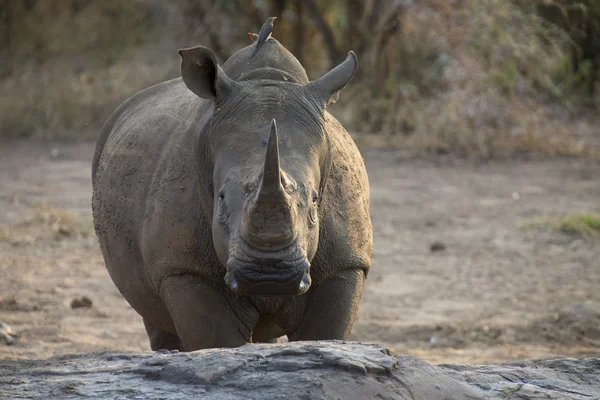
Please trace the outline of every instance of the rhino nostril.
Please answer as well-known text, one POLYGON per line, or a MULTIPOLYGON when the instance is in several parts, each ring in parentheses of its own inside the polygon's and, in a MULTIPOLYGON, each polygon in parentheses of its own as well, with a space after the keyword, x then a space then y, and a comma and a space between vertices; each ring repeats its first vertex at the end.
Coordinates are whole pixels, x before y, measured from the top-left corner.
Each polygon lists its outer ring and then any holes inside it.
POLYGON ((308 289, 308 284, 307 284, 303 281, 301 281, 299 287, 299 293, 305 293, 308 289))
POLYGON ((226 284, 232 291, 236 292, 238 287, 238 284, 235 278, 232 273, 227 272, 225 276, 225 280, 226 284))
POLYGON ((305 293, 309 289, 311 284, 311 280, 310 275, 306 272, 305 272, 301 281, 298 288, 298 295, 305 293))

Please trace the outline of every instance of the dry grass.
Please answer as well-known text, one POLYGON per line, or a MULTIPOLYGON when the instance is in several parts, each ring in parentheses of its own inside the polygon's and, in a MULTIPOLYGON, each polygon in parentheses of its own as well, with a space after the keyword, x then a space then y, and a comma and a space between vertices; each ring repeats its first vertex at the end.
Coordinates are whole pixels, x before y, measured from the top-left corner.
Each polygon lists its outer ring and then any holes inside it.
POLYGON ((339 112, 343 120, 357 124, 362 132, 383 131, 375 144, 405 149, 412 153, 452 153, 464 156, 489 157, 510 157, 517 153, 531 152, 553 155, 600 157, 600 136, 596 128, 600 120, 596 113, 582 114, 573 99, 570 86, 570 73, 565 66, 568 61, 568 37, 557 28, 503 0, 465 0, 459 5, 430 0, 416 4, 407 11, 402 39, 397 42, 397 63, 403 66, 374 101, 370 99, 369 81, 356 85, 350 96, 360 98, 355 104, 350 101, 342 103, 348 110, 339 112))
POLYGON ((25 220, 19 223, 0 225, 0 242, 7 242, 14 245, 27 244, 31 244, 41 240, 47 239, 60 240, 67 238, 83 238, 90 237, 93 232, 93 226, 91 217, 86 218, 78 216, 68 211, 54 207, 46 203, 35 203, 30 206, 28 214, 25 220))
MULTIPOLYGON (((359 54, 361 74, 330 109, 354 135, 362 146, 384 146, 404 149, 414 155, 426 153, 451 153, 468 157, 508 157, 525 152, 559 155, 596 157, 600 155, 599 117, 597 112, 583 112, 571 85, 573 78, 568 68, 568 35, 536 16, 506 0, 422 0, 406 8, 399 32, 390 37, 376 64, 370 54, 359 54), (378 62, 384 61, 389 72, 383 82, 377 82, 378 62)), ((91 2, 73 23, 68 6, 40 11, 24 22, 22 45, 15 50, 10 73, 0 80, 0 136, 30 136, 89 140, 95 138, 102 124, 118 104, 142 88, 178 75, 179 60, 175 50, 179 47, 206 42, 207 38, 182 34, 185 25, 180 14, 166 12, 167 7, 156 1, 136 1, 135 6, 111 0, 105 3, 91 2), (50 19, 62 21, 47 33, 39 28, 50 19), (36 43, 43 48, 39 55, 27 57, 36 53, 36 43), (45 37, 52 39, 43 47, 45 37), (74 35, 80 39, 69 40, 74 35)), ((244 43, 232 40, 236 28, 221 40, 229 44, 228 53, 244 43)), ((309 74, 319 60, 308 59, 309 74)), ((38 7, 51 7, 40 1, 38 7)), ((339 47, 353 48, 346 43, 339 47)))
POLYGON ((59 61, 47 62, 42 73, 32 64, 26 65, 20 74, 0 82, 0 92, 9 94, 0 98, 0 136, 11 137, 27 137, 85 139, 95 138, 101 126, 116 107, 129 96, 142 89, 174 75, 173 67, 176 63, 176 53, 172 57, 175 62, 162 66, 158 59, 158 54, 152 54, 147 48, 137 49, 114 64, 102 69, 94 69, 65 73, 65 65, 59 61))
MULTIPOLYGON (((35 1, 26 3, 0 1, 0 37, 3 41, 0 53, 5 61, 0 67, 0 137, 41 137, 87 139, 95 137, 101 126, 118 104, 139 90, 164 79, 165 69, 160 60, 161 50, 157 45, 148 46, 157 36, 151 31, 159 25, 160 19, 152 16, 153 5, 135 1, 122 2, 118 0, 94 1, 65 0, 61 2, 35 1)), ((177 52, 173 49, 173 60, 177 63, 177 52)))

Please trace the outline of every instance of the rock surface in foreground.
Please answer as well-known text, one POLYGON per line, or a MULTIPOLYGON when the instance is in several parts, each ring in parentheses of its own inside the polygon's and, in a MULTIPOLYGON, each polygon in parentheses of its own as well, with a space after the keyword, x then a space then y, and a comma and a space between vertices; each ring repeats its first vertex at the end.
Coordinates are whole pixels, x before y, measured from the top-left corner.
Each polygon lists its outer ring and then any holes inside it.
POLYGON ((273 345, 253 344, 233 349, 215 349, 186 353, 133 353, 113 352, 55 357, 43 360, 0 360, 0 398, 61 398, 135 399, 144 398, 178 399, 185 398, 244 399, 525 399, 600 399, 600 358, 574 359, 554 359, 514 363, 497 366, 442 365, 433 366, 413 357, 393 357, 384 349, 375 345, 333 341, 277 344, 273 345))

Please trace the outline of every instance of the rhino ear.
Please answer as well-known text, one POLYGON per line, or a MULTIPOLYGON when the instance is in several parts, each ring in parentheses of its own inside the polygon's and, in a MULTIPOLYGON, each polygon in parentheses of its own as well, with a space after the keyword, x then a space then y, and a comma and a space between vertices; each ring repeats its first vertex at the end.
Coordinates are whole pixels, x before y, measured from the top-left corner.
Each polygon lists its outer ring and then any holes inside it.
POLYGON ((306 86, 313 94, 317 99, 321 100, 324 107, 325 107, 331 102, 336 102, 339 95, 339 91, 345 87, 352 79, 357 68, 357 55, 352 51, 350 51, 346 59, 319 79, 308 84, 306 86))
POLYGON ((234 89, 236 82, 230 79, 221 68, 216 61, 214 54, 209 48, 199 46, 194 48, 179 49, 178 52, 181 57, 181 74, 184 82, 191 91, 202 98, 215 100, 227 97, 234 89))

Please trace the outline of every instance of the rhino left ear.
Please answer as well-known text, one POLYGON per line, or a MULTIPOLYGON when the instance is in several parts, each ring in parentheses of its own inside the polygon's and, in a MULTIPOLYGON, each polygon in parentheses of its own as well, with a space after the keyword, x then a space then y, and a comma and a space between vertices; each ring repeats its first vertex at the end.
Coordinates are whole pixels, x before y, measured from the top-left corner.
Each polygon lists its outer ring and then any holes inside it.
POLYGON ((357 68, 357 55, 352 51, 350 51, 346 59, 341 63, 317 80, 309 83, 305 87, 311 91, 316 98, 321 100, 324 108, 331 102, 335 102, 339 96, 339 92, 351 81, 357 68))
POLYGON ((190 90, 200 97, 207 99, 217 100, 227 97, 234 89, 237 83, 228 77, 218 64, 213 52, 208 48, 200 46, 196 47, 177 50, 181 58, 181 74, 184 82, 190 90))

